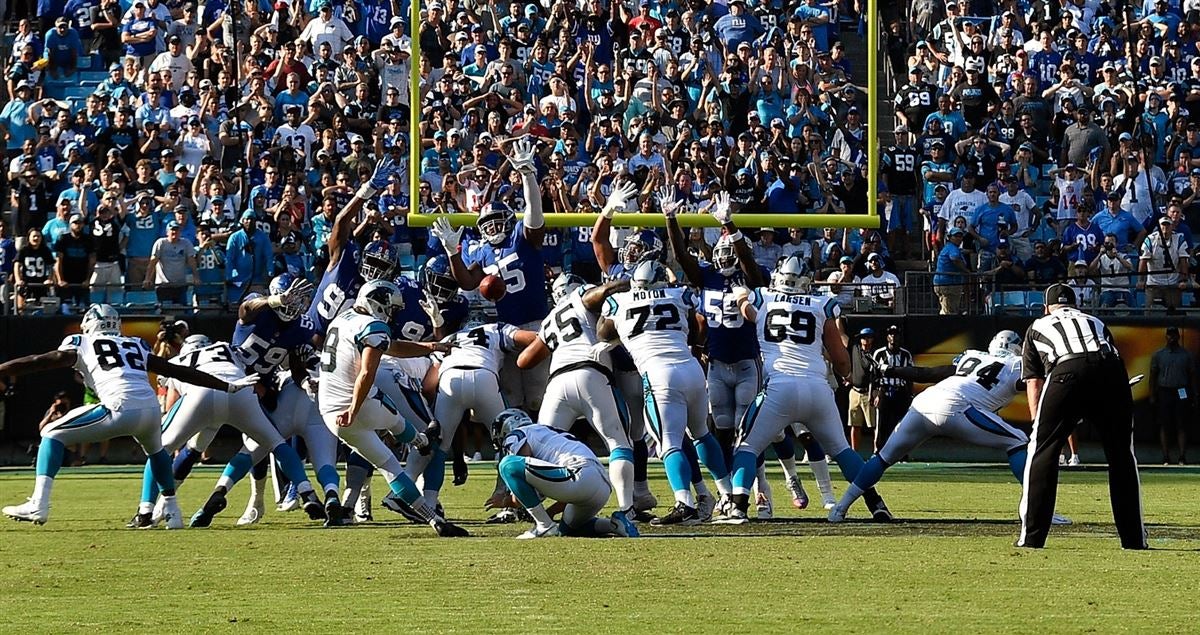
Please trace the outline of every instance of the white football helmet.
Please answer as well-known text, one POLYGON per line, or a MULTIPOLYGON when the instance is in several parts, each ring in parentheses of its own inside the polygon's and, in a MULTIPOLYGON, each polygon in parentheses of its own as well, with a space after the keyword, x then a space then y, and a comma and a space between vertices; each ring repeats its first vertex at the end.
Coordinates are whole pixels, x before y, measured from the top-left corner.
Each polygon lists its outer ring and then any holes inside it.
POLYGON ((497 450, 502 449, 503 440, 516 429, 532 425, 534 423, 527 413, 517 408, 508 408, 501 412, 492 423, 491 431, 494 445, 497 450))
POLYGON ((655 260, 648 260, 642 262, 636 266, 631 277, 631 288, 636 289, 649 289, 662 288, 668 286, 668 279, 665 267, 659 262, 655 260))
POLYGON ((187 337, 184 341, 179 353, 180 356, 185 355, 197 350, 205 348, 212 344, 211 340, 206 335, 200 334, 194 334, 187 337))
POLYGON ((121 334, 121 321, 119 313, 109 304, 93 304, 84 314, 81 321, 81 331, 86 335, 100 334, 116 336, 121 334))
POLYGON ((794 254, 784 258, 780 261, 772 275, 770 287, 773 291, 791 294, 803 294, 809 291, 812 281, 812 274, 808 266, 800 256, 794 254))
POLYGON ((722 235, 717 241, 713 249, 711 261, 721 275, 728 277, 734 275, 738 269, 738 261, 733 242, 729 235, 722 235))
POLYGON ((375 318, 386 322, 390 320, 395 311, 403 309, 405 305, 400 288, 391 281, 383 280, 374 280, 364 284, 360 289, 353 306, 365 313, 375 318))
POLYGON ((1022 355, 1022 337, 1012 330, 1002 330, 995 335, 990 342, 988 348, 988 353, 997 357, 1018 356, 1022 355))
POLYGON ((551 290, 552 299, 555 304, 559 303, 563 298, 568 296, 580 287, 585 284, 584 280, 576 275, 565 272, 558 275, 552 283, 551 290))

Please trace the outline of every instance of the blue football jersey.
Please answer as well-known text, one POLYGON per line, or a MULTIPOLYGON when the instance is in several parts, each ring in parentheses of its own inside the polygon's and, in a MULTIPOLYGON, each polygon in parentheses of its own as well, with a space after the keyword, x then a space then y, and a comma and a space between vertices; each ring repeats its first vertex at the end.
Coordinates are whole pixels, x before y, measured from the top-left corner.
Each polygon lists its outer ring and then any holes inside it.
POLYGON ((499 321, 518 326, 540 321, 549 313, 545 285, 545 261, 540 246, 535 246, 525 239, 523 222, 517 222, 513 231, 503 244, 494 246, 482 241, 473 241, 465 245, 463 251, 463 261, 468 266, 479 264, 485 273, 498 275, 506 283, 507 293, 496 305, 499 321))
MULTIPOLYGON (((424 293, 418 283, 406 277, 398 277, 394 281, 401 289, 405 305, 403 309, 397 311, 389 324, 394 338, 416 342, 434 341, 434 329, 428 316, 419 304, 424 298, 424 293)), ((468 312, 468 302, 460 295, 458 295, 448 303, 438 305, 449 330, 457 330, 457 326, 465 320, 468 312)))
POLYGON ((353 303, 362 284, 362 279, 359 270, 357 245, 352 241, 348 241, 342 251, 339 261, 333 270, 324 272, 318 285, 307 315, 320 332, 324 333, 331 321, 353 303))
POLYGON ((306 314, 288 323, 281 320, 274 310, 267 309, 260 312, 251 324, 236 323, 231 343, 236 356, 247 372, 256 372, 264 376, 274 372, 287 358, 290 350, 311 344, 314 335, 318 332, 314 323, 306 314))
POLYGON ((757 358, 759 354, 759 343, 754 323, 745 320, 738 308, 732 289, 736 286, 746 286, 745 276, 740 270, 730 277, 723 276, 710 262, 700 262, 703 287, 701 293, 701 310, 707 322, 707 350, 710 358, 726 363, 730 363, 757 358))

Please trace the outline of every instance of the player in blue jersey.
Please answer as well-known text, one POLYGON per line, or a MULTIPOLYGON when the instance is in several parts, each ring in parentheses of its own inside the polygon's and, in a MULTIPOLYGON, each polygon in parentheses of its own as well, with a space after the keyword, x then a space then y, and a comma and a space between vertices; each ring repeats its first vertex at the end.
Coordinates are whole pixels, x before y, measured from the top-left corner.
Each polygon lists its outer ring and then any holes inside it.
MULTIPOLYGON (((672 187, 668 185, 659 191, 658 199, 666 219, 670 245, 687 281, 701 292, 701 314, 706 322, 707 382, 714 433, 721 444, 727 465, 732 465, 735 428, 761 388, 762 373, 758 338, 753 324, 743 319, 737 307, 733 290, 737 287, 757 288, 766 284, 769 273, 754 261, 752 251, 730 215, 730 201, 727 193, 718 194, 710 213, 722 226, 724 232, 714 247, 711 262, 701 262, 687 250, 686 241, 675 215, 678 204, 672 187)), ((796 508, 807 508, 808 497, 795 470, 795 450, 793 438, 787 434, 773 445, 785 473, 785 482, 796 508)), ((801 436, 822 492, 829 491, 827 498, 832 499, 829 471, 823 448, 807 433, 801 436)), ((770 491, 760 457, 757 506, 760 518, 769 518, 774 514, 770 491)))
POLYGON ((329 262, 318 284, 308 314, 322 335, 328 325, 337 315, 351 306, 362 283, 374 279, 391 279, 396 261, 396 253, 385 253, 363 254, 361 269, 358 261, 357 246, 353 241, 353 229, 363 206, 387 186, 388 178, 399 169, 389 154, 379 161, 370 179, 362 185, 351 200, 337 214, 327 242, 329 262))
MULTIPOLYGON (((450 258, 451 270, 463 291, 475 290, 486 275, 493 274, 503 279, 507 292, 496 304, 499 321, 535 332, 548 312, 545 283, 545 261, 542 250, 545 232, 541 193, 537 182, 536 149, 533 138, 523 137, 516 140, 509 156, 511 167, 521 175, 526 209, 523 220, 517 221, 514 212, 498 200, 483 205, 477 223, 482 240, 462 243, 463 228, 453 229, 447 219, 439 219, 432 231, 450 258)), ((510 406, 537 413, 547 382, 546 367, 521 370, 515 366, 515 356, 506 354, 501 375, 501 389, 510 406)))

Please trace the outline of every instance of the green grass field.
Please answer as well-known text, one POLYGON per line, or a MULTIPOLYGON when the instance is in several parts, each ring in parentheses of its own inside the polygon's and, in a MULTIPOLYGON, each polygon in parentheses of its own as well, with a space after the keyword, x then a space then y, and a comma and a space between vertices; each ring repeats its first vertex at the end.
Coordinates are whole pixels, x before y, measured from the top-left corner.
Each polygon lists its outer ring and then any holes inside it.
MULTIPOLYGON (((232 526, 244 505, 247 487, 239 485, 213 529, 136 531, 123 528, 135 507, 141 472, 130 468, 65 469, 57 480, 51 521, 42 528, 0 519, 0 633, 121 632, 631 632, 763 633, 818 629, 841 632, 1195 632, 1195 591, 1200 572, 1200 520, 1196 515, 1194 471, 1184 468, 1144 470, 1144 502, 1153 552, 1123 552, 1114 537, 1103 471, 1069 471, 1060 486, 1059 509, 1077 524, 1053 531, 1047 550, 1014 549, 1019 490, 1005 467, 901 465, 890 471, 879 489, 900 521, 889 526, 858 522, 829 526, 821 509, 792 510, 778 474, 773 474, 778 520, 737 527, 703 526, 674 531, 648 527, 642 540, 552 539, 525 542, 512 540, 526 525, 483 525, 481 503, 492 488, 493 465, 477 464, 467 485, 444 493, 448 512, 471 530, 475 538, 454 541, 435 538, 429 528, 404 524, 387 510, 376 509, 376 523, 337 530, 321 530, 298 513, 269 512, 261 525, 243 529, 232 526)), ((0 470, 0 502, 23 501, 32 487, 31 470, 0 470)), ((218 472, 203 467, 180 492, 188 515, 200 505, 218 472)), ((662 499, 666 482, 658 472, 655 489, 662 499)), ((810 473, 800 470, 814 494, 810 473)))

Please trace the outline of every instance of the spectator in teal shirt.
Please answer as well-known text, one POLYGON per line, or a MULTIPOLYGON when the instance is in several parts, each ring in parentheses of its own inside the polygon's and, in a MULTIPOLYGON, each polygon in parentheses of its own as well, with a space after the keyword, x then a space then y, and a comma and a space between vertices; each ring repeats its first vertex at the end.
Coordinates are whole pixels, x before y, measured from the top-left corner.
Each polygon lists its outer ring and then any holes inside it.
POLYGON ((83 48, 79 32, 70 26, 68 18, 60 17, 56 20, 55 27, 47 32, 45 38, 44 58, 48 60, 48 72, 50 76, 56 79, 66 74, 74 75, 76 69, 77 61, 83 54, 83 48))
POLYGON ((248 210, 241 215, 241 228, 229 237, 226 248, 226 269, 225 280, 229 282, 228 299, 232 304, 240 301, 247 286, 265 286, 271 273, 271 264, 273 257, 272 245, 266 233, 257 229, 255 213, 248 210))
POLYGON ((33 85, 27 80, 23 80, 17 83, 15 90, 16 96, 7 103, 0 112, 0 134, 8 132, 7 149, 11 157, 19 152, 25 141, 35 139, 36 127, 30 122, 29 115, 33 85))
POLYGON ((945 244, 938 255, 935 273, 933 278, 934 290, 939 299, 941 315, 956 315, 961 313, 965 279, 961 274, 970 272, 960 247, 966 233, 960 228, 954 227, 949 230, 945 244))

